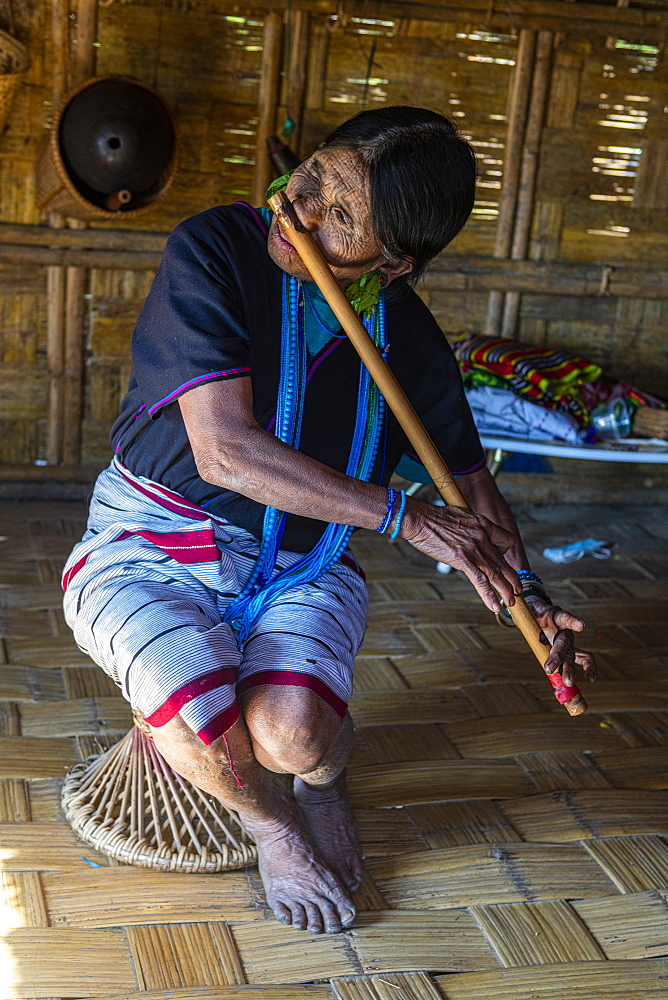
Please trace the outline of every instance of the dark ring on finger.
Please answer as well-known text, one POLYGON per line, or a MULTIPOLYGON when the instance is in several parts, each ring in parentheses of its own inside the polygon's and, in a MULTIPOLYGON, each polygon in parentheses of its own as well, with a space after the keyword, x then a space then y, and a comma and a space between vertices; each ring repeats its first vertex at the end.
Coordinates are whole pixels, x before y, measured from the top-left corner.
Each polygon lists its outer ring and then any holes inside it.
POLYGON ((548 605, 553 606, 553 602, 552 601, 544 590, 536 585, 522 587, 521 595, 523 598, 530 597, 537 597, 545 601, 548 605))

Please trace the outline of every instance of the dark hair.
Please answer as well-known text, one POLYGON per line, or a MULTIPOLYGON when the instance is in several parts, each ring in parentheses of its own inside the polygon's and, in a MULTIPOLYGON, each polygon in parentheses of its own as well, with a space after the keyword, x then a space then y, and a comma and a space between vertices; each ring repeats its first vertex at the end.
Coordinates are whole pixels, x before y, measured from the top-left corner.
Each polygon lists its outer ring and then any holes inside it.
POLYGON ((427 265, 462 229, 473 207, 475 183, 475 156, 469 143, 459 135, 453 121, 428 109, 406 106, 395 106, 363 111, 339 126, 324 139, 323 146, 337 146, 356 150, 369 170, 371 189, 371 215, 376 237, 391 255, 403 259, 410 257, 415 260, 415 267, 408 279, 412 284, 421 276, 427 265))

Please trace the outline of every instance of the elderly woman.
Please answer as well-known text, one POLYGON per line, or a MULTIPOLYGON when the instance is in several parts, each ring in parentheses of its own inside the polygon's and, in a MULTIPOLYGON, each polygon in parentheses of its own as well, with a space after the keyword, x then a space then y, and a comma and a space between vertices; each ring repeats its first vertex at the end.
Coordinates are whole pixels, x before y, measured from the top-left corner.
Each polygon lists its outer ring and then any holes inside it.
POLYGON ((150 727, 157 747, 175 770, 237 812, 257 842, 266 897, 278 920, 317 933, 350 927, 357 915, 349 894, 361 881, 361 856, 344 784, 353 728, 347 709, 355 656, 363 639, 367 602, 363 573, 345 546, 353 527, 399 535, 420 551, 465 572, 490 610, 511 604, 524 585, 535 616, 553 644, 548 666, 571 680, 576 660, 593 680, 592 657, 574 649, 572 632, 584 624, 551 604, 531 572, 512 514, 488 473, 452 353, 436 322, 409 285, 462 228, 473 205, 475 165, 471 149, 445 117, 418 108, 386 108, 362 113, 336 129, 290 177, 286 193, 344 289, 365 311, 368 327, 477 513, 399 498, 385 486, 408 444, 296 253, 267 210, 240 203, 211 209, 176 227, 133 335, 133 376, 111 439, 117 456, 94 488, 87 534, 71 555, 64 573, 66 615, 79 645, 110 674, 150 727), (294 775, 294 799, 286 796, 269 772, 294 775))

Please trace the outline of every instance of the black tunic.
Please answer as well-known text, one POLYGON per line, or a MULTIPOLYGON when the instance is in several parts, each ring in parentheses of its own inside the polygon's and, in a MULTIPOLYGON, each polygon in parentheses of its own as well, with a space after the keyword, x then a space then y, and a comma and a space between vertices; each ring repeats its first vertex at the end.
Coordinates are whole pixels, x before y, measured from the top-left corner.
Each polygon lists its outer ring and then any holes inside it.
MULTIPOLYGON (((123 464, 135 474, 156 481, 261 538, 265 506, 238 494, 210 484, 199 478, 177 398, 202 382, 251 376, 254 416, 262 428, 270 425, 275 414, 280 369, 282 273, 268 255, 266 235, 247 206, 240 204, 213 208, 180 224, 168 238, 162 261, 134 331, 132 342, 133 369, 128 392, 112 430, 111 443, 123 464)), ((429 310, 411 289, 392 286, 387 293, 389 364, 453 473, 463 474, 482 467, 484 457, 452 351, 429 310)), ((350 342, 345 338, 330 342, 310 361, 300 451, 332 468, 345 473, 356 415, 360 361, 350 342)), ((386 485, 408 442, 392 414, 387 419, 371 481, 386 485)), ((281 547, 308 552, 325 529, 321 521, 289 514, 281 547)))

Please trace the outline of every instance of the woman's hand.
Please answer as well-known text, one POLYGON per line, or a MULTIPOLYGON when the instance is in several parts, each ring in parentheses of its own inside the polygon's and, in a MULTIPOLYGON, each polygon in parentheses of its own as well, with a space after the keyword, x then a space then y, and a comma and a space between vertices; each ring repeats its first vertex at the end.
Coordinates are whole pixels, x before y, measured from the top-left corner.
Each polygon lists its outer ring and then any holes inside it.
POLYGON ((504 553, 517 542, 512 533, 482 516, 460 507, 438 507, 410 499, 402 525, 401 536, 420 551, 461 571, 467 576, 488 608, 494 612, 500 611, 499 595, 507 606, 512 606, 521 587, 517 574, 505 560, 504 553))
POLYGON ((559 607, 549 604, 538 596, 529 596, 524 599, 552 648, 544 668, 549 675, 560 669, 565 684, 572 687, 575 682, 575 663, 583 669, 585 679, 592 683, 596 678, 596 663, 592 653, 576 648, 574 644, 574 632, 581 632, 586 627, 582 621, 559 607))

